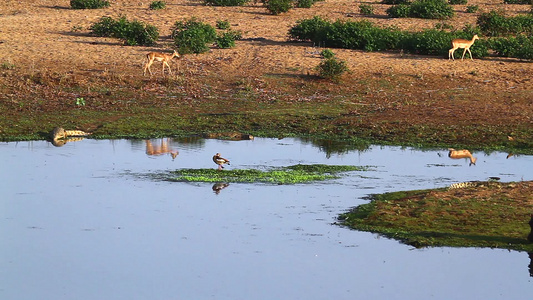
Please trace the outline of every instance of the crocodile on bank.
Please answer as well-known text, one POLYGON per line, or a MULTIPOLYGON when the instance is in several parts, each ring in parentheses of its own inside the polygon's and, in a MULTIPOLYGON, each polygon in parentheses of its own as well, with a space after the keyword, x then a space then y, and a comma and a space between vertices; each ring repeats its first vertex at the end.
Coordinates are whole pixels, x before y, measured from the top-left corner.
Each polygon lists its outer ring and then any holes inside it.
POLYGON ((58 147, 62 146, 68 142, 69 141, 78 141, 90 135, 92 133, 88 133, 80 130, 65 130, 64 128, 60 127, 56 127, 51 131, 50 135, 51 141, 53 145, 58 147))

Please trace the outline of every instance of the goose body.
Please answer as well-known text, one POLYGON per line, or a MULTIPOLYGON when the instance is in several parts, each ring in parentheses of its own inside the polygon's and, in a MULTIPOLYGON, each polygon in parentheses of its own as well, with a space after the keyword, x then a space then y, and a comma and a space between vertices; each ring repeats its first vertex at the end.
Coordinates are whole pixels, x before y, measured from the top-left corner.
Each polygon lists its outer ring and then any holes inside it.
POLYGON ((226 164, 230 165, 230 161, 229 160, 222 157, 221 157, 220 153, 216 153, 213 157, 213 161, 218 165, 218 169, 220 170, 222 169, 224 164, 226 164))

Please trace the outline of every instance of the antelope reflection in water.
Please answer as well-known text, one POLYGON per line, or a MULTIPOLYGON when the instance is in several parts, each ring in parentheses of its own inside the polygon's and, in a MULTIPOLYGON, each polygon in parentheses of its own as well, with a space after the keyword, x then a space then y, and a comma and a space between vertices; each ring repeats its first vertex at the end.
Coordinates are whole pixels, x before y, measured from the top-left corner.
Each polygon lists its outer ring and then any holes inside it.
POLYGON ((157 156, 169 153, 171 156, 173 161, 176 158, 179 153, 178 151, 169 146, 169 139, 167 138, 165 139, 161 139, 161 141, 160 145, 153 145, 151 141, 152 140, 145 140, 146 148, 146 154, 150 156, 157 156))
POLYGON ((223 189, 229 186, 229 183, 225 183, 219 182, 221 183, 215 183, 212 187, 212 191, 213 189, 214 193, 218 195, 222 189, 223 189))
POLYGON ((477 158, 473 157, 469 150, 456 150, 452 148, 447 149, 449 150, 448 156, 453 159, 469 158, 470 160, 470 165, 475 164, 477 160, 477 158))

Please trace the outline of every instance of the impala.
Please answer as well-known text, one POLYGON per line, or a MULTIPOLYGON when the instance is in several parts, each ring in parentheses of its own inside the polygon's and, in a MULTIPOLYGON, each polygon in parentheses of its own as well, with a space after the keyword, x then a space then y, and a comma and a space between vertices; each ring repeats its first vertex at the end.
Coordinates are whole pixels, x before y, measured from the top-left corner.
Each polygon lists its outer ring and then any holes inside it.
POLYGON ((458 39, 456 39, 452 40, 452 49, 449 50, 449 59, 453 59, 454 61, 454 51, 459 48, 464 48, 463 54, 461 60, 463 60, 466 52, 467 50, 470 54, 471 60, 473 60, 471 50, 470 52, 470 47, 474 44, 475 40, 479 39, 478 35, 477 34, 473 36, 472 40, 458 39))
POLYGON ((159 52, 151 52, 146 55, 148 61, 147 62, 144 67, 143 74, 144 75, 146 75, 146 71, 148 70, 151 76, 152 74, 150 67, 154 62, 155 61, 162 62, 162 67, 163 75, 164 77, 165 68, 165 64, 168 68, 169 72, 169 74, 172 74, 171 69, 168 63, 170 61, 175 57, 179 58, 180 57, 179 53, 174 50, 173 54, 167 54, 159 52))

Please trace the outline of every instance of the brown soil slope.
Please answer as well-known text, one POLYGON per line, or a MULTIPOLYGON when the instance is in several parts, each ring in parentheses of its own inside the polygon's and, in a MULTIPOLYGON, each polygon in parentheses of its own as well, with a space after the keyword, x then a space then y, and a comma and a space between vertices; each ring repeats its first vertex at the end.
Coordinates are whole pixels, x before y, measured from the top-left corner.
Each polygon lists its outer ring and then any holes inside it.
MULTIPOLYGON (((444 125, 492 124, 498 126, 509 126, 511 136, 513 126, 530 126, 533 113, 533 63, 520 60, 490 57, 484 59, 451 61, 443 57, 407 55, 397 52, 381 52, 373 53, 355 50, 333 49, 338 57, 346 61, 351 72, 343 77, 341 85, 327 84, 315 98, 298 94, 299 83, 277 86, 264 82, 273 78, 306 81, 320 61, 319 49, 308 43, 292 43, 287 41, 287 33, 297 20, 319 15, 329 19, 369 20, 382 26, 393 26, 412 31, 433 27, 438 23, 446 23, 460 29, 466 24, 475 25, 478 14, 465 13, 466 5, 455 5, 456 16, 452 20, 394 19, 386 17, 385 11, 389 6, 374 2, 343 0, 329 0, 318 2, 310 9, 294 9, 278 16, 270 15, 260 3, 239 7, 212 7, 195 0, 166 0, 166 10, 148 10, 149 2, 114 0, 109 8, 92 10, 72 10, 68 0, 4 0, 0 7, 0 101, 13 108, 21 108, 20 98, 31 102, 46 97, 46 105, 39 105, 39 111, 62 109, 61 102, 70 101, 82 93, 69 91, 60 85, 69 83, 81 90, 96 85, 113 85, 122 89, 139 89, 138 81, 144 92, 149 93, 151 87, 167 83, 141 76, 146 52, 152 51, 171 51, 170 27, 177 21, 193 17, 214 25, 217 20, 229 20, 233 28, 243 32, 243 37, 233 49, 215 49, 200 55, 187 55, 171 64, 183 84, 184 93, 194 98, 214 98, 209 93, 225 93, 244 78, 255 90, 263 89, 267 100, 269 92, 286 94, 288 100, 305 101, 327 97, 339 90, 344 94, 354 93, 353 104, 372 108, 372 119, 365 120, 364 110, 353 110, 363 124, 377 121, 416 124, 434 123, 444 125), (117 39, 90 36, 88 28, 103 16, 117 17, 121 15, 157 26, 161 36, 156 47, 126 47, 117 39), (360 3, 373 4, 377 17, 364 17, 359 12, 360 3), (211 85, 209 92, 201 91, 205 85, 211 85)), ((512 15, 529 11, 529 5, 502 5, 499 0, 470 0, 467 5, 479 5, 480 12, 501 9, 512 15)), ((147 97, 143 103, 160 101, 160 97, 147 97)), ((156 76, 160 76, 160 64, 152 66, 156 76)))

